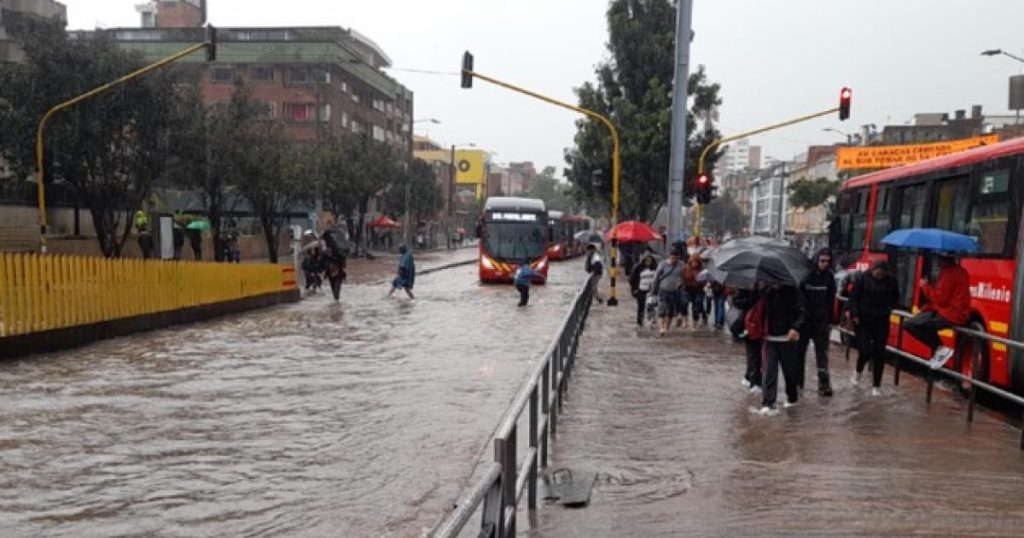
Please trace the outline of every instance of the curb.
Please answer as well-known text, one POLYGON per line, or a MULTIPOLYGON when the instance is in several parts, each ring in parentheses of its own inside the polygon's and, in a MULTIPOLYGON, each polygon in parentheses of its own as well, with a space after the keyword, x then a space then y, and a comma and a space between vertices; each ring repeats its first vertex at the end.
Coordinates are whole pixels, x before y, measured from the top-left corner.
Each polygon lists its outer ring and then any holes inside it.
POLYGON ((458 267, 463 266, 471 265, 477 263, 477 259, 472 259, 459 262, 450 263, 445 265, 440 266, 422 270, 417 273, 417 276, 425 275, 440 271, 458 267))

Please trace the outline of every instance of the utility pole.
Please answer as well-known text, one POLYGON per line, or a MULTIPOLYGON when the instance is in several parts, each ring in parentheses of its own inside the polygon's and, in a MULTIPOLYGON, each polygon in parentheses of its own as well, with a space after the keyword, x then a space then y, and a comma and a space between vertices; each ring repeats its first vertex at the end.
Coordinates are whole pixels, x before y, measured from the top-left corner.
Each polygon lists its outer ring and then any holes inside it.
POLYGON ((453 143, 451 147, 450 154, 449 179, 448 183, 446 204, 447 220, 447 228, 449 246, 451 246, 451 239, 453 232, 453 217, 454 213, 453 202, 453 196, 455 188, 456 172, 456 147, 453 143))
POLYGON ((682 228, 682 206, 685 177, 687 136, 686 124, 688 113, 689 52, 692 33, 691 24, 693 0, 678 0, 677 7, 676 46, 675 52, 676 60, 673 93, 671 141, 671 158, 668 190, 669 244, 679 236, 682 228))
POLYGON ((781 239, 784 237, 784 227, 783 223, 785 216, 785 199, 786 177, 786 161, 781 161, 780 180, 779 208, 778 215, 778 238, 781 239))
POLYGON ((314 210, 315 216, 312 228, 314 232, 319 235, 319 225, 323 209, 323 182, 325 179, 325 170, 322 165, 323 152, 321 130, 321 87, 320 83, 321 67, 319 63, 314 67, 315 87, 315 140, 317 152, 317 165, 318 169, 317 179, 314 186, 315 191, 314 196, 314 210))

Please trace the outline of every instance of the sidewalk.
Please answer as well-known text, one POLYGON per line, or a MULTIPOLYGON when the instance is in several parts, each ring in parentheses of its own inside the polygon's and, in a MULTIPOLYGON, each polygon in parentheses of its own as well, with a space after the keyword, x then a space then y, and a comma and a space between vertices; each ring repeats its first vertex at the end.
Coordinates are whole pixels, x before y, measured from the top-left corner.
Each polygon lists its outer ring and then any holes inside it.
POLYGON ((964 401, 954 394, 938 393, 930 407, 924 401, 924 382, 904 374, 899 388, 892 387, 892 370, 887 367, 880 398, 872 398, 865 387, 851 386, 850 369, 839 346, 831 346, 834 398, 818 398, 811 357, 805 390, 798 406, 771 417, 754 416, 749 410, 761 400, 741 387, 743 349, 726 334, 702 328, 678 331, 659 339, 651 328, 636 329, 633 299, 627 295, 616 309, 595 304, 587 323, 548 470, 564 468, 599 473, 589 507, 575 509, 543 504, 519 526, 530 536, 686 536, 959 535, 1014 536, 1024 524, 1024 460, 1018 451, 1019 431, 981 411, 973 424, 965 423, 964 401))

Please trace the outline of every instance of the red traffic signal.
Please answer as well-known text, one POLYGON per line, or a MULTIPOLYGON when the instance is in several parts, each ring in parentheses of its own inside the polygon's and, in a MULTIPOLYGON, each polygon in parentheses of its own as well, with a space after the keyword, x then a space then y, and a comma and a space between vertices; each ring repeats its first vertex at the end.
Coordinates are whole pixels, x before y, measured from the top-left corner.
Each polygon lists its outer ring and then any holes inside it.
POLYGON ((847 87, 843 87, 840 93, 839 119, 844 120, 848 119, 850 115, 850 109, 852 97, 852 90, 847 87))
POLYGON ((472 75, 474 67, 474 60, 473 56, 470 52, 466 51, 463 56, 461 76, 461 87, 467 89, 472 87, 473 76, 472 75))
POLYGON ((701 173, 696 179, 696 183, 698 187, 705 188, 711 183, 711 179, 709 175, 705 173, 701 173))

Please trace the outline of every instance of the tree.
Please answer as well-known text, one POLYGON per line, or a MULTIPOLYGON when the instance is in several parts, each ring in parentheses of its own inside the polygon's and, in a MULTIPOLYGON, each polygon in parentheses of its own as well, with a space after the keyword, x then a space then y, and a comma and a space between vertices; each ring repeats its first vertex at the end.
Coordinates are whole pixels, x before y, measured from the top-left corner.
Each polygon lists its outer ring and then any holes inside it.
POLYGON ((406 214, 407 204, 410 218, 414 223, 434 216, 444 205, 444 195, 437 181, 434 168, 428 162, 417 158, 412 161, 408 170, 401 170, 395 180, 389 184, 381 199, 384 211, 395 217, 406 214))
POLYGON ((213 238, 215 259, 219 261, 223 259, 222 220, 240 204, 239 189, 253 158, 252 138, 255 124, 260 121, 260 105, 251 98, 251 89, 237 83, 229 101, 208 106, 204 105, 200 88, 190 87, 181 91, 183 102, 178 109, 173 137, 172 156, 166 180, 171 184, 193 190, 198 194, 205 213, 210 222, 213 238))
MULTIPOLYGON (((47 174, 44 183, 66 183, 79 202, 90 212, 100 247, 106 257, 120 256, 131 229, 133 212, 141 207, 150 194, 155 180, 163 173, 170 144, 170 132, 178 94, 167 89, 174 87, 174 72, 162 71, 129 82, 101 95, 82 102, 55 115, 49 124, 45 138, 47 174)), ((60 23, 18 19, 11 29, 25 52, 24 64, 0 64, 0 155, 8 161, 19 178, 29 177, 35 169, 34 136, 39 119, 51 107, 118 78, 142 66, 141 56, 123 51, 102 33, 91 39, 69 40, 60 23)))
POLYGON ((726 191, 724 195, 718 197, 703 207, 703 228, 714 235, 721 236, 727 234, 738 235, 742 233, 747 223, 745 216, 733 197, 731 191, 726 191))
POLYGON ((837 196, 840 185, 838 181, 832 181, 823 177, 813 180, 807 180, 795 181, 787 186, 788 198, 788 203, 791 207, 798 208, 808 209, 820 206, 828 202, 837 196))
POLYGON ((396 150, 391 145, 374 140, 366 134, 348 134, 328 141, 322 153, 321 164, 324 181, 324 200, 328 209, 340 217, 345 218, 350 234, 358 245, 362 244, 363 226, 371 197, 386 191, 391 183, 397 180, 402 173, 396 150))
POLYGON ((556 168, 550 166, 544 168, 541 172, 534 177, 530 189, 522 194, 526 197, 542 199, 549 210, 567 211, 571 211, 575 205, 571 197, 569 186, 559 181, 555 176, 556 168))
MULTIPOLYGON (((670 156, 672 102, 671 91, 674 75, 675 8, 670 0, 613 0, 607 12, 610 60, 600 64, 596 71, 597 83, 586 82, 576 90, 580 106, 603 114, 612 120, 620 134, 622 169, 620 216, 652 222, 666 202, 670 156)), ((590 118, 578 120, 575 147, 566 154, 566 176, 573 185, 572 194, 591 211, 605 213, 609 211, 612 188, 611 157, 612 143, 606 127, 590 118)), ((687 175, 684 190, 691 193, 700 152, 720 135, 713 125, 722 102, 718 95, 721 86, 708 82, 703 65, 687 80, 692 104, 687 119, 687 175)), ((716 151, 708 160, 709 170, 721 153, 716 151)))
POLYGON ((249 203, 252 210, 261 224, 271 263, 278 263, 278 248, 280 235, 291 209, 310 193, 310 174, 311 149, 291 143, 285 137, 282 124, 274 121, 254 121, 240 133, 242 137, 239 141, 246 157, 241 163, 239 191, 249 203))

